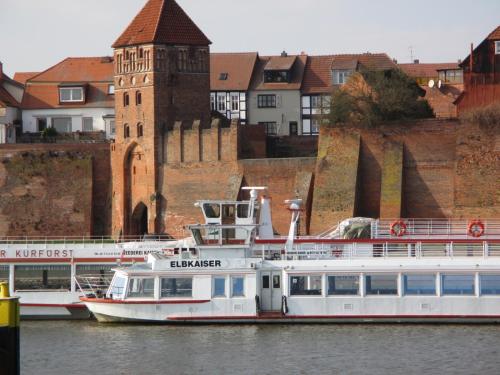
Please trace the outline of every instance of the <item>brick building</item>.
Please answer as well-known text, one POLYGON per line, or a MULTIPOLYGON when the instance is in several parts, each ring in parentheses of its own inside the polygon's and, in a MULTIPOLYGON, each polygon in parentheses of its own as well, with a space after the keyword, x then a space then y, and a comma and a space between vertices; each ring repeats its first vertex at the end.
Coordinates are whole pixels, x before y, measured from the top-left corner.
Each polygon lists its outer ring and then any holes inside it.
POLYGON ((500 25, 482 41, 460 65, 464 71, 464 92, 456 101, 459 112, 464 112, 470 109, 500 102, 500 25))
POLYGON ((167 154, 168 131, 173 128, 181 131, 183 127, 203 128, 208 126, 210 121, 210 109, 209 40, 174 0, 149 0, 123 33, 114 44, 116 98, 115 102, 116 124, 116 141, 111 147, 113 186, 113 219, 112 230, 114 235, 133 235, 162 232, 165 221, 163 217, 167 204, 163 190, 164 175, 162 167, 167 154))

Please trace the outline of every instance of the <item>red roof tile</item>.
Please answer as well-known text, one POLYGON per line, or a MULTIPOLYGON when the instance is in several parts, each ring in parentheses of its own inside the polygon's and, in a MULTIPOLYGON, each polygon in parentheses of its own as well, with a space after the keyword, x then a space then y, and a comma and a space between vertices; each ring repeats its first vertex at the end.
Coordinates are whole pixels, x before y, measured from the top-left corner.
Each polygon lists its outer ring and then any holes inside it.
POLYGON ((332 87, 332 69, 358 69, 363 68, 371 70, 383 70, 394 69, 396 66, 386 53, 366 53, 362 54, 343 54, 339 55, 309 56, 304 74, 302 89, 303 93, 327 93, 331 91, 332 87))
POLYGON ((488 35, 487 39, 492 40, 500 40, 500 26, 499 26, 488 35))
POLYGON ((35 76, 39 74, 41 72, 16 72, 14 75, 13 80, 18 82, 24 85, 26 82, 26 81, 35 76))
POLYGON ((1 81, 0 82, 0 106, 5 107, 16 107, 16 108, 20 106, 16 99, 2 86, 1 81))
POLYGON ((108 86, 113 83, 114 77, 113 59, 109 57, 84 57, 82 58, 68 58, 39 74, 26 81, 25 91, 21 105, 23 109, 80 108, 81 107, 110 108, 114 107, 114 96, 108 94, 108 86), (59 104, 59 86, 62 84, 76 84, 85 86, 85 103, 63 104, 59 104))
POLYGON ((250 53, 212 53, 210 56, 210 68, 211 74, 210 78, 211 88, 212 91, 247 91, 249 87, 255 65, 257 60, 258 55, 255 51, 250 53), (227 73, 227 79, 223 80, 220 79, 222 73, 227 73))
POLYGON ((73 58, 67 58, 59 63, 31 78, 29 82, 103 82, 112 82, 114 78, 114 72, 113 59, 110 57, 75 57, 73 58))
POLYGON ((438 77, 438 70, 449 70, 460 69, 459 64, 457 63, 420 63, 416 64, 412 63, 405 64, 397 64, 408 76, 415 78, 433 78, 438 77))
POLYGON ((288 56, 296 58, 291 71, 291 83, 268 83, 264 82, 264 70, 271 59, 275 58, 275 56, 260 56, 257 61, 251 85, 252 90, 299 90, 301 87, 304 74, 304 70, 307 59, 307 55, 300 55, 296 56, 288 56))
POLYGON ((113 45, 113 49, 126 46, 150 43, 167 44, 198 45, 208 45, 212 43, 177 3, 173 0, 149 0, 113 45))
POLYGON ((292 68, 294 63, 295 63, 297 57, 295 56, 272 56, 269 60, 265 66, 265 70, 278 70, 276 71, 288 70, 292 68))

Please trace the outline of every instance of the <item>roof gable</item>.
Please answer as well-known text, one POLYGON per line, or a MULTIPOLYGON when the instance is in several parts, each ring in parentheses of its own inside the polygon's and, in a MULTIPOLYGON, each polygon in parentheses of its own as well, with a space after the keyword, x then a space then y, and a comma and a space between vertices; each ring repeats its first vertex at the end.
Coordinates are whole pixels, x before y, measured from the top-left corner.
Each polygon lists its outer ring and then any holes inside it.
POLYGON ((499 26, 488 35, 487 39, 492 40, 500 40, 500 26, 499 26))
POLYGON ((149 0, 132 21, 126 29, 115 42, 112 47, 117 48, 132 45, 144 44, 148 43, 163 44, 202 45, 208 45, 212 43, 177 3, 173 0, 149 0))

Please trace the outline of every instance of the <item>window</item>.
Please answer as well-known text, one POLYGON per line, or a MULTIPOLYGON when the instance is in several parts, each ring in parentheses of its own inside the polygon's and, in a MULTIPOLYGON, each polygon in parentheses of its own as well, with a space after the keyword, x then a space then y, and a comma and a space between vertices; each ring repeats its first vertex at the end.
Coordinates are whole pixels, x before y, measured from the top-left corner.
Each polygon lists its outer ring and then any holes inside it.
POLYGON ((110 134, 113 135, 116 133, 115 121, 113 120, 111 120, 110 123, 110 134))
POLYGON ((130 129, 128 124, 125 124, 124 127, 124 138, 129 138, 130 136, 130 129))
POLYGON ((129 96, 129 94, 128 93, 124 93, 123 96, 123 106, 125 107, 129 106, 130 101, 129 96))
POLYGON ((213 282, 213 297, 224 297, 226 296, 225 289, 225 277, 214 277, 213 282))
POLYGON ((210 203, 206 203, 203 205, 203 209, 207 218, 219 218, 220 216, 220 205, 218 204, 210 203))
POLYGON ((475 295, 475 290, 474 275, 447 275, 443 274, 441 277, 442 289, 442 295, 475 295))
POLYGON ((56 129, 57 132, 62 133, 68 133, 72 131, 72 120, 69 116, 64 118, 52 118, 52 127, 56 129))
POLYGON ((94 264, 90 265, 76 265, 76 275, 97 276, 112 275, 112 271, 110 270, 115 266, 113 266, 109 264, 94 264))
POLYGON ((63 290, 71 290, 71 269, 70 265, 28 265, 24 266, 15 266, 15 290, 35 290, 48 289, 52 290, 56 289, 63 290))
POLYGON ((359 295, 359 275, 337 275, 335 276, 328 276, 328 295, 359 295))
POLYGON ((277 123, 275 122, 259 122, 259 125, 263 125, 265 127, 265 131, 267 135, 277 135, 277 123))
POLYGON ((311 134, 318 134, 319 132, 320 124, 320 120, 318 119, 312 119, 311 122, 311 134))
POLYGON ((258 95, 257 98, 258 104, 258 108, 276 108, 276 95, 272 94, 267 94, 263 95, 258 95))
POLYGON ((321 282, 322 276, 303 276, 290 276, 290 295, 321 295, 322 293, 321 282))
POLYGON ((224 112, 226 109, 226 94, 224 93, 217 93, 217 110, 220 111, 224 112))
POLYGON ((47 119, 45 118, 37 118, 37 127, 39 132, 41 132, 47 128, 47 119))
POLYGON ((249 214, 249 205, 247 204, 238 204, 237 209, 237 217, 240 218, 248 218, 249 214))
POLYGON ((239 276, 237 277, 233 277, 231 278, 232 282, 232 297, 243 297, 244 295, 244 277, 239 276))
POLYGON ((7 265, 0 265, 0 282, 8 282, 9 280, 9 266, 7 265))
POLYGON ((60 102, 82 102, 84 99, 83 93, 83 89, 82 87, 78 87, 74 88, 67 87, 65 88, 59 88, 60 102))
POLYGON ((134 277, 129 279, 128 292, 127 297, 132 298, 154 298, 154 278, 138 278, 134 277))
POLYGON ((322 106, 322 97, 318 95, 314 95, 316 96, 311 96, 311 107, 314 108, 321 108, 322 106))
POLYGON ((500 275, 480 275, 480 289, 481 295, 500 295, 500 275))
POLYGON ((220 80, 224 81, 228 79, 228 73, 223 72, 225 73, 220 73, 219 77, 219 81, 220 80))
POLYGON ((193 278, 161 278, 161 297, 192 297, 192 284, 193 278))
POLYGON ((142 103, 142 95, 140 91, 137 91, 136 94, 136 105, 141 105, 142 103))
POLYGON ((333 84, 337 85, 341 85, 345 84, 352 73, 353 72, 352 70, 344 69, 335 69, 337 70, 333 70, 333 84))
POLYGON ((495 54, 500 54, 500 41, 495 41, 495 54))
POLYGON ((269 70, 264 72, 264 80, 266 83, 270 82, 279 83, 283 82, 287 83, 290 82, 290 75, 289 71, 286 70, 280 71, 269 70))
POLYGON ((91 117, 87 117, 83 118, 83 131, 86 132, 92 132, 93 130, 93 118, 91 117))
POLYGON ((404 295, 436 295, 436 277, 433 273, 428 275, 404 275, 403 281, 404 283, 404 295))
POLYGON ((215 93, 211 93, 210 97, 211 109, 213 111, 217 110, 216 103, 216 95, 215 93))
POLYGON ((108 94, 110 95, 114 95, 115 91, 115 86, 113 85, 108 85, 108 94))
POLYGON ((236 112, 239 111, 239 94, 237 93, 231 93, 230 96, 231 106, 231 110, 236 112))
POLYGON ((273 288, 278 288, 278 290, 281 286, 280 285, 280 275, 273 275, 273 288))
POLYGON ((140 124, 137 124, 137 137, 142 137, 143 135, 143 127, 142 123, 138 123, 140 124))
POLYGON ((398 275, 365 275, 366 295, 397 295, 398 291, 397 284, 398 275))
POLYGON ((111 296, 108 297, 122 297, 124 293, 125 289, 126 282, 126 278, 122 276, 115 276, 112 283, 110 291, 111 296))
POLYGON ((270 276, 268 275, 263 275, 262 278, 262 288, 265 289, 269 289, 270 285, 270 276))

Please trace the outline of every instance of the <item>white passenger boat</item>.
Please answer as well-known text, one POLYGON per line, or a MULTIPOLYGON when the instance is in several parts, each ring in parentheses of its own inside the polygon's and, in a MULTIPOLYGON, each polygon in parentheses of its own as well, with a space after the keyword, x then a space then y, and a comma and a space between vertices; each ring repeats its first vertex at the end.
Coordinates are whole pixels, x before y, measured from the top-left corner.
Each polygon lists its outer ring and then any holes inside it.
POLYGON ((117 268, 108 289, 101 292, 89 282, 77 281, 86 295, 81 299, 100 322, 226 323, 367 322, 500 322, 500 223, 494 221, 396 220, 392 221, 356 219, 345 222, 333 232, 314 237, 297 237, 296 230, 300 215, 300 200, 288 201, 292 216, 289 236, 284 238, 273 236, 269 199, 263 196, 258 199, 258 188, 252 188, 249 201, 201 201, 197 203, 206 218, 206 224, 189 226, 196 245, 190 250, 167 253, 150 253, 146 263, 117 268))

